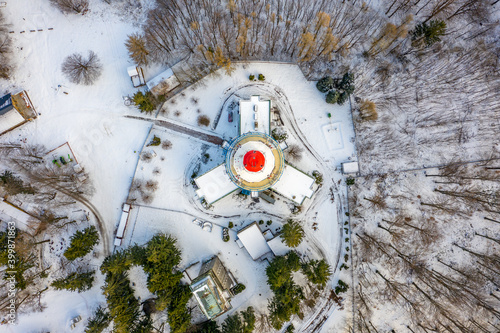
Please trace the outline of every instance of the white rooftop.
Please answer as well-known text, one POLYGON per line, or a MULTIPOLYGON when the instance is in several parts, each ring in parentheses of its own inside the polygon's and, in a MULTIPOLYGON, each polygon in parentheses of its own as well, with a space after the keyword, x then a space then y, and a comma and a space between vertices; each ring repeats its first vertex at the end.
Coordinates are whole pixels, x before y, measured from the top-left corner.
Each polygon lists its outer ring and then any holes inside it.
POLYGON ((270 247, 268 246, 267 242, 262 233, 257 223, 253 221, 253 223, 243 229, 244 230, 239 231, 237 235, 241 242, 248 252, 253 259, 256 260, 261 257, 265 254, 271 251, 270 247))
POLYGON ((274 255, 278 256, 282 256, 287 254, 291 249, 284 244, 282 240, 283 240, 281 236, 277 236, 267 241, 267 243, 274 255))
POLYGON ((199 177, 195 179, 196 185, 198 186, 199 190, 196 191, 198 197, 203 198, 210 204, 216 201, 237 189, 238 188, 230 179, 226 172, 224 164, 221 164, 210 171, 199 177))
POLYGON ((18 111, 14 108, 11 109, 11 110, 2 115, 0 115, 0 134, 20 124, 25 121, 25 120, 18 111))
POLYGON ((269 100, 261 101, 259 96, 251 96, 250 100, 240 100, 239 104, 240 108, 240 135, 249 132, 259 132, 264 133, 270 135, 270 113, 271 103, 269 100), (257 127, 254 125, 257 124, 257 127))
POLYGON ((287 164, 285 167, 282 175, 278 182, 272 186, 272 189, 287 198, 291 200, 300 205, 306 197, 311 198, 313 192, 312 187, 314 183, 315 179, 312 177, 306 174, 287 164))
POLYGON ((358 162, 345 162, 347 163, 342 163, 342 170, 344 174, 351 173, 356 173, 359 171, 359 167, 358 162))
POLYGON ((174 74, 171 68, 169 68, 152 79, 147 82, 146 81, 146 85, 150 91, 154 94, 164 94, 169 91, 176 87, 180 84, 177 78, 174 74))

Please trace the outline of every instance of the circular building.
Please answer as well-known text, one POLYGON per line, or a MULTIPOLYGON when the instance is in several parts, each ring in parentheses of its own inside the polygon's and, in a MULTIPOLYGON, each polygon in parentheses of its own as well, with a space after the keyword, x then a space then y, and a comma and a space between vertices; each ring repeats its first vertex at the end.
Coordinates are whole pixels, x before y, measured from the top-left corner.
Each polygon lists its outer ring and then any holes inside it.
POLYGON ((233 140, 227 150, 225 165, 226 171, 233 183, 242 189, 254 192, 266 190, 277 182, 283 173, 285 163, 282 150, 277 142, 268 135, 260 132, 248 132, 233 140))

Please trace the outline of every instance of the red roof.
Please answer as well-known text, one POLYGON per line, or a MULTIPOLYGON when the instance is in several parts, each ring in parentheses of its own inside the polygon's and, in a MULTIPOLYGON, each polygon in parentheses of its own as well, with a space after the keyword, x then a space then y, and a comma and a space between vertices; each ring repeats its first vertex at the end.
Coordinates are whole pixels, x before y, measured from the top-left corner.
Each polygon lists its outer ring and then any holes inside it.
POLYGON ((243 160, 244 167, 249 171, 252 172, 257 172, 263 169, 265 162, 265 157, 260 151, 252 150, 246 153, 243 160))

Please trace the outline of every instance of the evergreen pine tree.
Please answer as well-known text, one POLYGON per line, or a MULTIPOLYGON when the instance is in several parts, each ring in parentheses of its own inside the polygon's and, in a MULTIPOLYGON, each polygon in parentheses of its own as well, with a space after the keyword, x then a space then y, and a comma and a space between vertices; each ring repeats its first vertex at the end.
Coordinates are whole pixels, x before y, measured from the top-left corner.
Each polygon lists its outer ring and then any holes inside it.
POLYGON ((337 104, 342 105, 348 100, 349 94, 344 91, 345 92, 341 92, 339 96, 338 95, 337 104))
POLYGON ((134 61, 139 65, 148 65, 148 58, 149 52, 146 47, 146 42, 144 36, 137 33, 129 35, 127 40, 125 44, 129 53, 130 58, 134 61))
POLYGON ((339 97, 340 94, 339 93, 337 90, 330 90, 326 96, 326 102, 330 104, 334 104, 338 102, 337 101, 339 97))
POLYGON ((69 260, 74 260, 77 258, 82 257, 89 253, 92 249, 98 242, 99 238, 97 230, 94 225, 87 228, 82 231, 77 231, 71 238, 71 242, 69 246, 64 253, 64 256, 69 260))
POLYGON ((154 111, 159 102, 157 98, 149 91, 145 93, 138 91, 139 92, 135 93, 132 99, 134 103, 141 111, 141 112, 150 113, 154 111))
POLYGON ((353 93, 355 88, 354 83, 354 77, 352 73, 347 72, 347 73, 344 74, 342 79, 339 84, 339 89, 343 90, 345 92, 349 95, 353 93))
POLYGON ((296 251, 291 251, 286 254, 286 256, 287 264, 290 270, 295 272, 299 270, 301 268, 300 259, 300 258, 296 251))
POLYGON ((100 268, 102 274, 110 273, 114 274, 118 274, 127 271, 130 267, 132 263, 129 254, 129 250, 122 250, 116 252, 109 256, 105 258, 100 268))
POLYGON ((241 311, 242 320, 243 328, 243 333, 252 333, 255 327, 255 321, 256 321, 254 308, 250 306, 245 310, 247 311, 241 311))
POLYGON ((416 25, 415 29, 411 32, 412 38, 412 46, 416 48, 427 48, 431 46, 435 43, 441 41, 440 37, 446 33, 446 23, 442 20, 431 20, 429 24, 425 22, 416 25))
POLYGON ((51 285, 57 290, 67 289, 66 290, 82 292, 87 290, 91 288, 94 280, 95 271, 88 272, 79 274, 75 272, 70 274, 65 278, 59 279, 52 282, 51 285))
POLYGON ((283 229, 282 234, 283 241, 288 247, 292 247, 293 248, 298 246, 302 241, 304 235, 304 231, 302 227, 301 227, 299 223, 293 220, 289 220, 283 225, 283 229))
POLYGON ((95 310, 95 311, 93 315, 88 321, 86 328, 84 332, 87 333, 101 333, 104 329, 108 327, 111 321, 110 315, 100 306, 95 310))
POLYGON ((327 282, 331 275, 331 271, 330 267, 326 261, 324 259, 320 260, 312 260, 309 262, 302 265, 302 271, 309 281, 317 285, 322 289, 324 288, 327 282))
POLYGON ((175 333, 184 333, 190 325, 191 316, 189 311, 187 307, 187 304, 192 295, 189 286, 179 284, 173 289, 172 293, 171 300, 168 307, 168 321, 170 328, 170 332, 175 333))
POLYGON ((200 325, 193 333, 221 333, 221 332, 216 322, 212 320, 209 320, 200 325))
POLYGON ((240 317, 237 312, 236 314, 227 317, 222 324, 222 332, 225 333, 239 333, 243 332, 243 325, 240 317))
POLYGON ((103 293, 106 298, 110 316, 114 323, 114 332, 121 333, 131 333, 140 321, 139 301, 134 296, 134 291, 131 286, 126 272, 122 272, 117 274, 109 273, 106 275, 105 284, 103 287, 103 293))

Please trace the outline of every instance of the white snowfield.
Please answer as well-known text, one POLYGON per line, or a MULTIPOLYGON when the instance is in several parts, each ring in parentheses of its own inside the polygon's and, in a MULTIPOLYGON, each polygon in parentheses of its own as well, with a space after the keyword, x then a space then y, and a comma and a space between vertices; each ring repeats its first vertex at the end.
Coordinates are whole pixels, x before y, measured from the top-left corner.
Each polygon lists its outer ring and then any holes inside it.
MULTIPOLYGON (((346 187, 340 184, 341 174, 334 170, 355 155, 354 136, 349 105, 335 106, 327 104, 313 82, 307 81, 297 66, 288 64, 258 63, 237 64, 231 76, 222 75, 208 77, 195 89, 189 88, 164 104, 169 111, 158 115, 159 120, 173 119, 177 123, 197 127, 197 116, 206 114, 211 120, 210 127, 200 128, 204 132, 214 132, 228 141, 239 135, 239 118, 229 123, 225 100, 235 93, 247 99, 259 94, 262 100, 276 101, 289 136, 287 144, 300 144, 304 139, 316 154, 306 152, 296 167, 307 172, 317 170, 325 175, 323 185, 295 216, 290 214, 290 201, 278 196, 274 206, 264 201, 249 205, 250 201, 231 194, 224 197, 210 211, 203 209, 190 182, 194 168, 199 164, 200 176, 224 162, 223 149, 212 145, 205 149, 204 142, 143 121, 123 117, 127 115, 142 116, 136 109, 123 105, 123 97, 136 93, 126 69, 134 64, 129 58, 124 44, 128 35, 137 32, 145 11, 124 12, 119 1, 110 5, 100 0, 90 0, 90 12, 85 15, 63 15, 45 0, 18 0, 9 2, 2 12, 12 24, 16 69, 10 85, 27 90, 36 109, 41 115, 36 119, 1 137, 0 142, 42 144, 50 149, 69 143, 79 164, 84 168, 95 187, 95 192, 91 200, 103 218, 106 237, 111 247, 122 212, 122 205, 129 199, 136 199, 123 234, 122 247, 145 243, 157 232, 167 233, 177 238, 183 256, 182 267, 217 254, 238 281, 246 285, 245 291, 233 298, 231 314, 250 305, 264 313, 272 293, 266 283, 267 261, 257 261, 235 242, 236 232, 254 221, 273 221, 268 227, 275 234, 289 216, 300 221, 307 233, 300 253, 310 258, 326 257, 333 268, 337 265, 343 239, 339 229, 346 206, 346 187), (91 86, 74 85, 63 76, 60 67, 65 57, 76 52, 86 54, 87 50, 94 50, 103 64, 102 76, 91 86), (136 193, 128 194, 133 179, 157 181, 158 187, 147 203, 136 193), (138 158, 144 144, 150 142, 154 134, 172 143, 171 149, 164 149, 160 146, 145 149, 156 153, 148 163, 138 158), (323 128, 332 121, 338 124, 343 146, 329 146, 323 128), (248 90, 248 75, 263 73, 267 79, 248 90), (214 225, 210 234, 191 222, 195 217, 214 225), (221 238, 222 230, 231 220, 236 226, 228 231, 231 238, 226 244, 221 238), (206 164, 197 162, 203 153, 211 155, 206 164), (221 108, 222 115, 215 129, 211 128, 221 108), (330 204, 330 187, 335 193, 334 203, 330 204), (276 90, 288 98, 279 100, 276 90)), ((83 294, 49 289, 42 294, 41 303, 46 307, 43 312, 18 313, 17 326, 0 326, 2 332, 28 333, 41 331, 82 333, 95 308, 106 303, 102 292, 103 278, 98 269, 103 258, 92 258, 88 266, 97 270, 95 285, 83 294), (70 320, 79 315, 83 318, 71 331, 70 320)), ((311 193, 291 194, 296 183, 311 188, 312 180, 291 168, 290 173, 282 176, 281 192, 295 197, 296 203, 311 193)), ((225 170, 223 165, 218 176, 197 181, 218 185, 202 194, 216 198, 237 188, 228 178, 226 183, 220 181, 225 170)), ((134 268, 129 275, 135 283, 136 295, 143 300, 151 296, 146 288, 146 276, 134 268)), ((270 250, 269 246, 250 236, 249 248, 255 248, 254 256, 270 250)), ((343 320, 343 312, 335 312, 322 328, 324 332, 343 320)), ((318 312, 318 308, 304 310, 304 322, 294 319, 294 325, 298 329, 318 312)), ((159 66, 144 68, 145 80, 149 81, 164 69, 159 66)), ((59 270, 60 257, 45 257, 46 263, 59 270)), ((334 285, 340 274, 336 271, 329 285, 334 285)), ((152 1, 142 0, 143 9, 151 5, 152 1)), ((62 232, 60 238, 69 239, 70 234, 62 232)), ((341 278, 349 282, 347 274, 341 278)), ((224 321, 225 315, 216 320, 224 321)))

